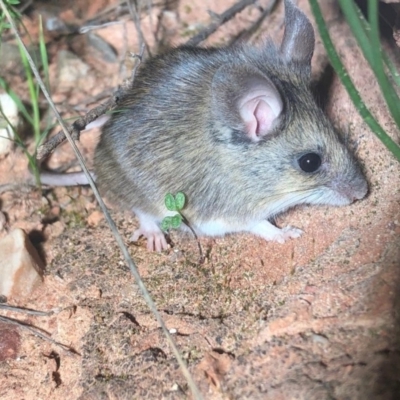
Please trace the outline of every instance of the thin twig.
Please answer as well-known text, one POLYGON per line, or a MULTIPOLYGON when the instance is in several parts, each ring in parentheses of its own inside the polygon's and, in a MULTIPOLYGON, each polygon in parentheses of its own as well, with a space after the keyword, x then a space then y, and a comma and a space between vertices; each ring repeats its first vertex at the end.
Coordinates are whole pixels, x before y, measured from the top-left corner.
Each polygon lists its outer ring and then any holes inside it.
MULTIPOLYGON (((60 347, 63 349, 76 355, 80 355, 76 350, 71 347, 56 341, 47 335, 49 335, 49 333, 42 329, 37 327, 32 326, 21 321, 16 320, 8 317, 0 316, 0 321, 9 324, 15 325, 23 329, 28 331, 34 335, 42 339, 60 347)), ((2 4, 3 1, 4 0, 0 0, 2 4)))
POLYGON ((0 194, 2 194, 6 192, 11 192, 16 191, 21 192, 21 189, 26 189, 26 192, 28 192, 37 187, 36 185, 31 184, 24 182, 26 183, 12 183, 0 185, 0 194))
MULTIPOLYGON (((70 127, 66 128, 74 140, 79 140, 80 132, 85 129, 87 125, 95 120, 100 116, 114 109, 119 100, 122 91, 119 87, 113 96, 113 97, 91 110, 82 117, 75 121, 70 127)), ((50 140, 39 147, 37 153, 37 159, 41 160, 46 157, 50 154, 62 143, 67 139, 63 131, 60 131, 50 140)))
POLYGON ((210 23, 207 27, 202 30, 196 35, 187 41, 185 45, 190 46, 196 46, 209 37, 213 33, 222 25, 231 19, 245 8, 255 3, 257 0, 241 0, 221 14, 217 15, 218 14, 213 13, 214 21, 210 23))
POLYGON ((107 89, 93 96, 85 98, 85 99, 74 105, 73 104, 73 109, 78 111, 81 107, 85 107, 90 104, 96 103, 106 98, 109 98, 112 92, 112 90, 111 89, 107 89))
POLYGON ((84 34, 94 30, 104 29, 103 28, 115 25, 119 25, 123 22, 117 21, 113 21, 111 22, 106 23, 99 25, 93 25, 83 26, 78 29, 78 31, 80 34, 84 34))
POLYGON ((140 53, 138 54, 132 54, 130 55, 138 60, 132 70, 131 77, 129 84, 131 85, 131 89, 133 87, 136 74, 138 68, 143 60, 144 51, 146 47, 144 43, 142 43, 140 53))
POLYGON ((261 14, 257 20, 249 27, 243 30, 229 41, 229 44, 233 44, 237 42, 238 41, 245 41, 249 40, 252 35, 256 32, 257 32, 262 23, 268 15, 270 15, 273 11, 278 2, 278 0, 271 0, 269 4, 263 9, 261 14))
POLYGON ((180 212, 182 219, 185 224, 190 230, 194 236, 196 240, 198 246, 200 258, 199 260, 199 264, 203 264, 205 260, 204 254, 202 248, 200 241, 195 231, 192 227, 189 222, 184 215, 180 212))
POLYGON ((4 5, 4 0, 0 0, 0 4, 3 11, 19 44, 24 50, 26 56, 36 80, 63 130, 66 137, 73 149, 81 167, 89 182, 98 203, 103 213, 127 264, 142 294, 145 301, 155 317, 165 336, 176 359, 195 399, 202 399, 200 392, 189 371, 180 353, 155 304, 142 279, 134 262, 131 257, 122 237, 119 232, 93 180, 91 175, 88 170, 82 155, 75 143, 48 92, 30 55, 20 36, 14 21, 11 17, 7 7, 4 5))
POLYGON ((140 10, 138 10, 138 9, 136 1, 128 0, 126 0, 126 1, 129 11, 130 14, 135 26, 139 40, 139 46, 141 49, 144 45, 148 54, 151 56, 150 49, 148 44, 145 39, 141 26, 140 15, 140 10))
POLYGON ((56 313, 58 313, 72 307, 68 307, 64 309, 58 308, 46 312, 42 311, 35 310, 13 306, 6 304, 1 304, 0 302, 0 309, 27 314, 29 315, 44 316, 50 316, 56 313))
POLYGON ((153 31, 154 24, 153 20, 152 9, 153 3, 152 5, 152 0, 145 0, 147 9, 147 15, 149 16, 149 20, 150 30, 153 31))

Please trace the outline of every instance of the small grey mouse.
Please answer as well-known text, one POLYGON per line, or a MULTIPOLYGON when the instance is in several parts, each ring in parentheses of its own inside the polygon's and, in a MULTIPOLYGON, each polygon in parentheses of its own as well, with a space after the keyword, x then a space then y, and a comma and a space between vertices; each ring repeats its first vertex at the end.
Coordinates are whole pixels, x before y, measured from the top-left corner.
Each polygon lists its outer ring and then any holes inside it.
POLYGON ((267 221, 291 207, 302 204, 343 206, 364 197, 368 190, 367 182, 354 157, 344 145, 331 124, 316 103, 310 90, 311 64, 315 41, 313 27, 303 12, 290 0, 285 0, 285 32, 280 48, 269 42, 260 47, 243 44, 219 48, 179 47, 145 61, 137 73, 134 86, 104 127, 94 158, 96 181, 105 196, 125 208, 132 210, 139 219, 140 226, 130 238, 135 241, 142 235, 146 237, 148 249, 160 251, 167 248, 167 242, 160 226, 162 219, 171 213, 165 208, 164 199, 167 193, 183 192, 188 200, 183 213, 198 235, 216 236, 238 232, 250 232, 265 239, 282 243, 289 238, 298 238, 303 231, 290 226, 280 229, 267 221))

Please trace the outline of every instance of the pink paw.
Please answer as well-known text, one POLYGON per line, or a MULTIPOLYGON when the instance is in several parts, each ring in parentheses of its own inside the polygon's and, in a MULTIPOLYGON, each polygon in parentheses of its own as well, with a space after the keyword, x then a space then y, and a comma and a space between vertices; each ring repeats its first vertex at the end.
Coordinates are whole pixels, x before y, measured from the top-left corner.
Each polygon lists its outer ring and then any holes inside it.
POLYGON ((130 238, 130 241, 136 241, 142 236, 146 237, 147 241, 147 249, 150 251, 155 251, 160 252, 160 251, 168 249, 168 244, 164 234, 159 227, 157 218, 151 215, 142 212, 138 210, 133 209, 140 222, 140 227, 134 232, 130 238))
POLYGON ((290 226, 290 225, 280 229, 278 233, 271 239, 281 244, 285 243, 286 240, 290 239, 294 239, 299 237, 302 235, 303 231, 297 228, 290 226))
POLYGON ((131 241, 135 242, 142 236, 146 237, 147 241, 147 249, 150 251, 155 251, 160 252, 164 250, 168 249, 168 244, 164 235, 161 230, 155 231, 149 231, 144 229, 140 227, 131 235, 130 240, 131 241))
POLYGON ((263 238, 268 241, 274 241, 283 244, 287 240, 291 238, 296 238, 300 237, 303 231, 297 228, 291 226, 287 226, 281 229, 273 225, 269 221, 263 220, 251 228, 249 231, 263 238))

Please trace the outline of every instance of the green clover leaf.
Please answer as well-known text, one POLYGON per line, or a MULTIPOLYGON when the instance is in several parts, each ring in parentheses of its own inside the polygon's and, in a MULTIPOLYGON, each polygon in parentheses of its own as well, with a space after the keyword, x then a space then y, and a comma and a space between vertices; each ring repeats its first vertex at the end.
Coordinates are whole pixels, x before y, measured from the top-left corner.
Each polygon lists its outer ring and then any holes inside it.
POLYGON ((174 197, 171 193, 167 193, 165 197, 165 204, 166 208, 170 211, 177 211, 177 209, 176 202, 174 197))
POLYGON ((169 216, 168 216, 163 219, 161 224, 161 228, 163 231, 167 231, 171 228, 172 224, 172 221, 173 217, 169 216))
POLYGON ((171 222, 171 226, 173 229, 177 229, 181 226, 182 220, 182 216, 179 214, 177 214, 173 216, 171 222))
POLYGON ((180 192, 178 192, 175 196, 175 201, 176 209, 178 210, 182 210, 184 206, 186 201, 186 197, 184 193, 180 192))

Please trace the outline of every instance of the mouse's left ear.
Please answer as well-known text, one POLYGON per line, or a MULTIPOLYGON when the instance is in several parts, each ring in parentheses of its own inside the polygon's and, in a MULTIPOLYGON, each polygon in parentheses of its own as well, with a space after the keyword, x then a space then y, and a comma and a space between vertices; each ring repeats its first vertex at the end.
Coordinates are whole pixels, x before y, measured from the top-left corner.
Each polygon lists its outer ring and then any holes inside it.
POLYGON ((251 141, 256 142, 268 136, 278 124, 283 107, 282 99, 276 87, 271 80, 264 75, 258 70, 248 66, 228 66, 226 65, 219 68, 214 76, 212 83, 212 113, 216 117, 220 124, 229 128, 243 132, 251 141))
POLYGON ((311 70, 311 61, 314 50, 315 42, 315 36, 313 27, 306 15, 294 4, 292 0, 285 0, 285 27, 284 36, 280 48, 280 52, 283 58, 287 62, 293 62, 308 70, 307 71, 309 74, 311 70))

